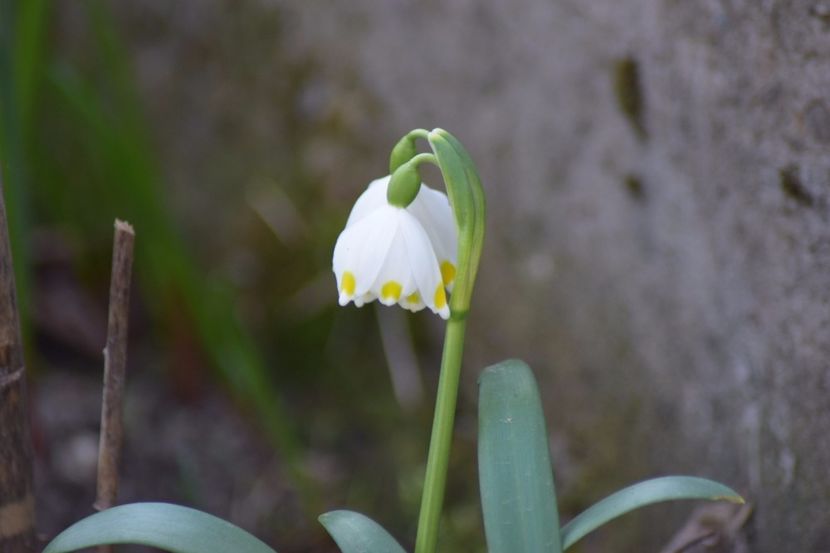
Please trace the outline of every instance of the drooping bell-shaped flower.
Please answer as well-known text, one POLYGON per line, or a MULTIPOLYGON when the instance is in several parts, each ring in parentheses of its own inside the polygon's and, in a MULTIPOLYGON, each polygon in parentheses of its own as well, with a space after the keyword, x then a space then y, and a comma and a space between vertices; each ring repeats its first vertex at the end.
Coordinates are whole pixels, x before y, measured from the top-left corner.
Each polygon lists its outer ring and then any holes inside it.
POLYGON ((393 206, 386 200, 390 177, 374 180, 355 203, 344 230, 339 237, 334 251, 333 266, 340 295, 339 302, 343 306, 353 300, 358 307, 377 298, 385 305, 398 304, 412 311, 417 311, 426 307, 446 319, 449 315, 445 288, 450 289, 455 277, 456 265, 457 233, 448 200, 445 195, 422 184, 414 200, 406 207, 393 206))

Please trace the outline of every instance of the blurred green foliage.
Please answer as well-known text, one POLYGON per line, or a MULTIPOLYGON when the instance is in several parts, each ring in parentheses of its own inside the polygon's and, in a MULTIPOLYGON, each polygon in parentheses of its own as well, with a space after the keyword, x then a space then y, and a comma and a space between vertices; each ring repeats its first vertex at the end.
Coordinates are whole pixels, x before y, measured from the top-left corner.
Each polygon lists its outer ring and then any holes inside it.
POLYGON ((14 0, 3 0, 0 4, 0 166, 6 202, 11 244, 14 256, 20 316, 25 327, 30 312, 29 303, 29 250, 27 246, 29 205, 28 196, 30 178, 29 157, 33 134, 33 121, 34 103, 41 73, 43 32, 48 8, 44 0, 35 0, 19 3, 14 0))
POLYGON ((69 225, 85 237, 107 237, 114 217, 129 220, 136 229, 137 272, 147 305, 156 323, 169 325, 176 314, 170 311, 183 308, 195 326, 200 341, 227 382, 238 396, 251 404, 277 448, 289 458, 297 453, 296 441, 260 355, 234 311, 232 296, 225 283, 205 276, 187 250, 165 201, 162 178, 151 150, 128 59, 114 31, 113 21, 103 2, 83 3, 94 46, 95 81, 61 52, 45 48, 51 4, 41 0, 18 2, 4 0, 2 11, 2 138, 3 167, 21 311, 28 314, 31 279, 28 275, 30 244, 28 219, 32 209, 42 210, 47 219, 69 225))

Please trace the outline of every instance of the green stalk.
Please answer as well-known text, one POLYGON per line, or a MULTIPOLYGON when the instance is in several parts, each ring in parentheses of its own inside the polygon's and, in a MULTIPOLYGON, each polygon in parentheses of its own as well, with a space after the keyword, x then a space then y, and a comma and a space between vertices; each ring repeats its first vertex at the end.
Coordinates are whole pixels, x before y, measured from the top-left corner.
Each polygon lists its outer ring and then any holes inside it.
POLYGON ((442 129, 427 130, 415 129, 399 141, 390 157, 390 167, 393 173, 388 192, 390 203, 393 199, 414 198, 420 186, 419 165, 425 162, 437 164, 442 174, 458 231, 458 272, 450 300, 450 318, 447 325, 431 436, 415 548, 415 553, 434 553, 437 545, 439 526, 446 484, 460 375, 467 315, 470 307, 472 292, 480 258, 484 235, 485 202, 481 183, 470 156, 457 139, 442 129), (414 142, 419 138, 427 138, 433 154, 416 154, 414 142))
POLYGON ((431 438, 416 540, 415 553, 431 553, 435 551, 438 537, 438 530, 446 483, 454 422, 466 323, 466 317, 453 317, 447 323, 431 438))

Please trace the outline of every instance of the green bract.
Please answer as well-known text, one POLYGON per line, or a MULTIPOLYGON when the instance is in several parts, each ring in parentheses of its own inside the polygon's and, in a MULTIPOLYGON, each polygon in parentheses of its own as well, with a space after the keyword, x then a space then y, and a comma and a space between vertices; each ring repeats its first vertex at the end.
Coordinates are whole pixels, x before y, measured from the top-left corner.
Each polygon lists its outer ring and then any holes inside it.
POLYGON ((436 129, 428 134, 428 139, 445 181, 449 198, 459 230, 459 247, 458 258, 459 274, 450 302, 452 312, 464 317, 470 304, 483 246, 485 227, 486 205, 483 187, 474 164, 466 151, 454 136, 442 129, 436 129))

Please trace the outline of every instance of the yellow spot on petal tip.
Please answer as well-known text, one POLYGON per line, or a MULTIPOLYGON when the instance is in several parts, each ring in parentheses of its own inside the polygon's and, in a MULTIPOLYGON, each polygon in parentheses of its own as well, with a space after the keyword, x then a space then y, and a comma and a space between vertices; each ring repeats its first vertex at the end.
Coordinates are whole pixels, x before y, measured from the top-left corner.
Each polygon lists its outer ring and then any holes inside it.
POLYGON ((387 300, 399 301, 402 291, 402 285, 395 281, 388 281, 381 287, 381 298, 387 300))
POLYGON ((446 260, 441 263, 440 268, 441 273, 443 282, 445 286, 449 286, 454 280, 456 275, 456 268, 454 264, 446 260))
POLYGON ((436 289, 434 296, 434 300, 435 308, 439 310, 443 309, 447 304, 445 291, 444 290, 443 285, 439 285, 436 289))
POLYGON ((345 294, 350 297, 354 295, 356 286, 356 282, 355 277, 353 273, 349 271, 345 271, 342 276, 341 283, 341 291, 345 294))
POLYGON ((421 302, 421 300, 420 295, 416 292, 414 292, 406 297, 406 302, 410 303, 411 304, 417 304, 421 302))

